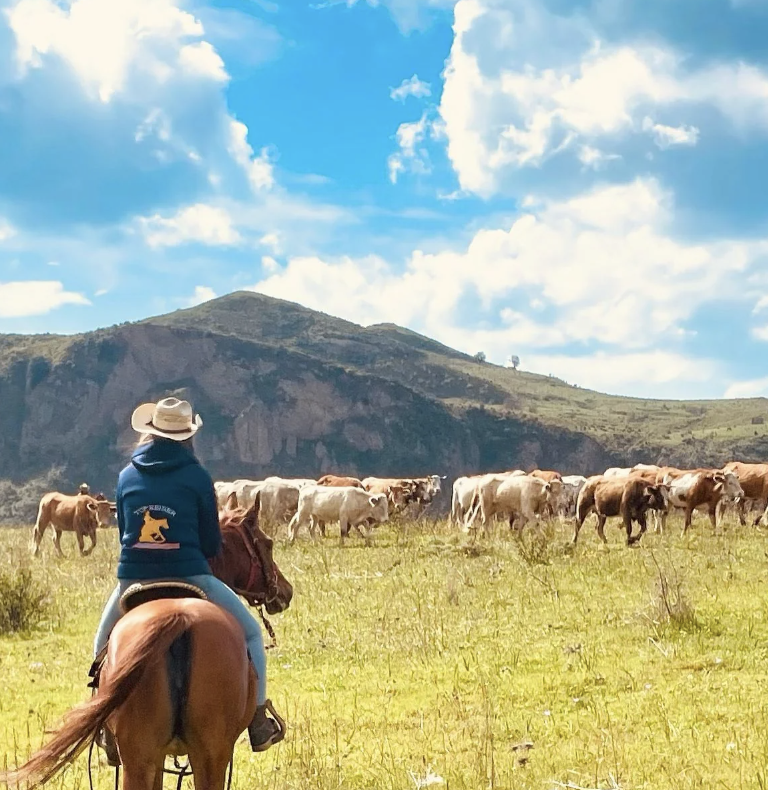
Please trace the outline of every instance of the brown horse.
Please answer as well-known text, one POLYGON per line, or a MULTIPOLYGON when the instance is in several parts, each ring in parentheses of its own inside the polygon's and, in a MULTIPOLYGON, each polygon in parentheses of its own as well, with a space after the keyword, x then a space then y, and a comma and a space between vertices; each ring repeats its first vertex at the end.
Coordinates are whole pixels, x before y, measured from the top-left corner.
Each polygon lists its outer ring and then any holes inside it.
MULTIPOLYGON (((100 675, 98 691, 92 699, 70 711, 56 735, 21 768, 0 774, 0 782, 29 782, 30 788, 43 784, 77 757, 102 727, 108 727, 115 737, 124 771, 123 790, 161 790, 165 756, 188 755, 197 790, 222 790, 236 740, 252 719, 256 708, 256 680, 240 625, 228 614, 208 601, 191 598, 164 598, 145 602, 130 608, 114 628, 100 675)), ((286 609, 292 597, 292 588, 272 559, 272 542, 258 527, 258 498, 250 510, 226 510, 220 514, 223 548, 216 563, 221 576, 248 595, 252 603, 265 605, 270 613, 286 609)))

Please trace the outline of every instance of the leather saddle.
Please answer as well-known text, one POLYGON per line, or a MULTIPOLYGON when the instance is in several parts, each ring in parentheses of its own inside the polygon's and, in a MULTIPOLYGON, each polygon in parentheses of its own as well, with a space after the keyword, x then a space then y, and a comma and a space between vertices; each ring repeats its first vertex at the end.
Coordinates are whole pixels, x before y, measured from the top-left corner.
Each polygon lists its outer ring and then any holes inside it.
MULTIPOLYGON (((130 585, 122 594, 119 601, 121 612, 125 614, 143 604, 154 600, 165 599, 192 598, 203 600, 208 600, 206 593, 200 588, 192 583, 176 579, 162 579, 147 581, 137 581, 130 585)), ((89 670, 90 681, 87 686, 95 690, 98 687, 100 671, 106 657, 107 647, 106 645, 95 658, 89 670)))
POLYGON ((122 594, 120 600, 120 607, 123 614, 143 604, 154 600, 163 599, 192 598, 208 600, 206 593, 199 587, 187 581, 171 579, 164 580, 138 581, 130 585, 122 594))

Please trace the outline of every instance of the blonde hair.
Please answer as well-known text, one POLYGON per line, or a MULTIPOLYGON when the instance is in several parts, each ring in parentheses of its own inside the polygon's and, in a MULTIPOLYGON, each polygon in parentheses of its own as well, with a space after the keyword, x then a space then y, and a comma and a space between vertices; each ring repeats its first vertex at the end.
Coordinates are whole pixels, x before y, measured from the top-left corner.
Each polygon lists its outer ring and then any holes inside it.
MULTIPOLYGON (((158 438, 162 439, 164 437, 157 437, 155 434, 148 433, 141 434, 134 447, 134 449, 138 449, 139 447, 153 443, 158 438)), ((193 437, 189 438, 175 443, 185 447, 194 453, 195 451, 193 437)), ((170 442, 174 440, 166 440, 170 442)))

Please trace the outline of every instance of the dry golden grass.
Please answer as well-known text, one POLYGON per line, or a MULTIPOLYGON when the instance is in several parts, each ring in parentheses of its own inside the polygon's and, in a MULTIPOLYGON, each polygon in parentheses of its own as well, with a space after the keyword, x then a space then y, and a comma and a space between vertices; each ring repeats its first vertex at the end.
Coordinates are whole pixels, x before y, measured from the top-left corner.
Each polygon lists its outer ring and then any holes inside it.
MULTIPOLYGON (((521 544, 503 533, 472 545, 445 524, 392 526, 379 531, 370 549, 354 538, 342 549, 335 538, 290 546, 278 541, 275 557, 297 590, 291 610, 273 619, 280 646, 269 654, 270 694, 291 727, 285 743, 261 756, 250 754, 244 737, 238 745, 234 788, 326 789, 339 788, 534 788, 544 790, 565 787, 677 790, 684 788, 763 788, 768 786, 768 612, 764 595, 768 578, 764 531, 727 524, 716 536, 702 520, 684 539, 675 525, 665 536, 647 535, 638 548, 628 549, 619 530, 609 528, 610 546, 602 548, 588 524, 575 552, 569 546, 571 527, 553 524, 545 547, 532 538, 521 544)), ((29 564, 54 601, 46 622, 31 634, 0 637, 0 764, 23 759, 69 706, 85 698, 92 635, 115 570, 115 533, 104 534, 95 555, 82 561, 69 544, 67 560, 57 562, 49 544, 38 562, 27 559, 28 530, 0 531, 0 568, 29 564)), ((83 759, 53 784, 71 790, 87 787, 83 759)), ((97 773, 98 787, 111 787, 112 773, 103 766, 97 773)))

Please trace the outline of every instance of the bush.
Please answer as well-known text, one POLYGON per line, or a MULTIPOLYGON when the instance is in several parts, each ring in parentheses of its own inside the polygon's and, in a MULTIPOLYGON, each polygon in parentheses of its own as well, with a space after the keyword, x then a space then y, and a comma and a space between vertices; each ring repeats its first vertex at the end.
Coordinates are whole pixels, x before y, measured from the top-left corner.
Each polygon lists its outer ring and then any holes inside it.
POLYGON ((38 584, 29 568, 21 567, 13 570, 0 572, 0 634, 4 634, 28 631, 40 623, 48 613, 49 607, 49 601, 46 591, 38 584))

